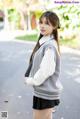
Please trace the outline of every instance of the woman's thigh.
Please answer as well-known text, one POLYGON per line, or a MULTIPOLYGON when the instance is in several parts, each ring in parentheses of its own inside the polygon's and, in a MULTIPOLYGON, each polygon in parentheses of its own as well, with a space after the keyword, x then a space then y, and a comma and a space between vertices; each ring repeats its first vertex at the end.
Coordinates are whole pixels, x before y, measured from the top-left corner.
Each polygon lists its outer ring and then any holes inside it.
POLYGON ((47 108, 49 109, 37 110, 33 109, 33 119, 51 119, 52 117, 52 112, 53 108, 47 108))

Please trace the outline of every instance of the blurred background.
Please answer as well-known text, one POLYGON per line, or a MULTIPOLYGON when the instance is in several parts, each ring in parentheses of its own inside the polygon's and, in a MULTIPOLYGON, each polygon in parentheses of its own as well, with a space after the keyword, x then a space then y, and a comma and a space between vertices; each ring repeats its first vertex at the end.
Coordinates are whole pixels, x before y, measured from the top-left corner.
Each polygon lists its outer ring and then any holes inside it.
POLYGON ((79 32, 80 30, 80 8, 78 3, 68 4, 62 4, 58 3, 57 4, 58 0, 54 1, 55 0, 0 0, 0 31, 4 29, 6 31, 16 31, 17 33, 15 37, 16 39, 23 40, 27 40, 36 41, 38 36, 38 29, 39 31, 38 24, 38 20, 43 11, 50 10, 56 12, 60 19, 61 27, 61 29, 59 31, 60 41, 61 45, 63 44, 69 46, 73 48, 77 48, 80 49, 80 40, 79 42, 80 36, 79 32), (22 31, 21 33, 18 31, 22 31), (20 34, 22 35, 19 35, 20 34))
MULTIPOLYGON (((53 114, 53 118, 58 119, 80 119, 80 94, 79 96, 80 90, 80 32, 80 4, 79 0, 73 0, 74 2, 75 3, 70 3, 72 0, 63 0, 67 2, 69 3, 62 3, 61 2, 62 0, 0 0, 0 116, 1 118, 1 114, 5 114, 4 111, 8 111, 9 118, 7 119, 32 119, 32 97, 33 93, 32 87, 29 87, 24 84, 24 75, 26 71, 29 64, 29 58, 31 54, 37 40, 38 39, 39 31, 38 21, 40 16, 44 11, 49 10, 54 12, 59 16, 60 20, 61 27, 59 30, 59 38, 61 53, 61 72, 60 76, 61 82, 64 88, 64 89, 61 95, 61 102, 59 108, 56 108, 55 114, 54 112, 53 114)), ((8 118, 3 117, 6 119, 8 118)))

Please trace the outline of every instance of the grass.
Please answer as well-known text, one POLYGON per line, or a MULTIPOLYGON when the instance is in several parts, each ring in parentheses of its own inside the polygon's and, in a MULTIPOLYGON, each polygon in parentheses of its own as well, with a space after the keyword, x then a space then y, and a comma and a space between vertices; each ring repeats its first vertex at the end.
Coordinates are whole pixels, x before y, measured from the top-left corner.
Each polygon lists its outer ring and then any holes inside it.
POLYGON ((80 41, 76 39, 66 39, 64 40, 60 39, 60 45, 68 46, 69 47, 77 49, 80 49, 80 41))
MULTIPOLYGON (((60 45, 61 45, 67 46, 73 48, 80 49, 80 41, 75 39, 67 39, 63 40, 65 39, 60 39, 60 45)), ((16 39, 27 41, 37 41, 38 37, 38 34, 34 34, 30 35, 32 34, 29 35, 17 36, 16 39)))
POLYGON ((37 41, 38 37, 38 35, 36 34, 31 34, 29 35, 17 36, 16 39, 27 41, 37 41))

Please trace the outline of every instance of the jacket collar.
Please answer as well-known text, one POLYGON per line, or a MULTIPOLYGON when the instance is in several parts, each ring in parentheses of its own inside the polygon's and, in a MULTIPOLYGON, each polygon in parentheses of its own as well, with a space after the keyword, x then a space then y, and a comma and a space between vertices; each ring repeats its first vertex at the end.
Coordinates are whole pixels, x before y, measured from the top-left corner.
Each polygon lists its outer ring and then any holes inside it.
POLYGON ((39 41, 40 45, 41 45, 46 42, 52 39, 54 39, 53 35, 49 35, 47 36, 43 36, 39 41))

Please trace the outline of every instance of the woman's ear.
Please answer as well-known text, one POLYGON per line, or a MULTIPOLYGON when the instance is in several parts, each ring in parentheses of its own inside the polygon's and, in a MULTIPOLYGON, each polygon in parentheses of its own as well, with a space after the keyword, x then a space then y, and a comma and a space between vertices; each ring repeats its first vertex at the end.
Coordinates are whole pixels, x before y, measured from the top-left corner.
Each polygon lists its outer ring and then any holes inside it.
POLYGON ((53 31, 57 29, 57 27, 53 27, 53 31))
POLYGON ((59 24, 53 27, 53 30, 59 29, 60 27, 60 22, 59 24))

